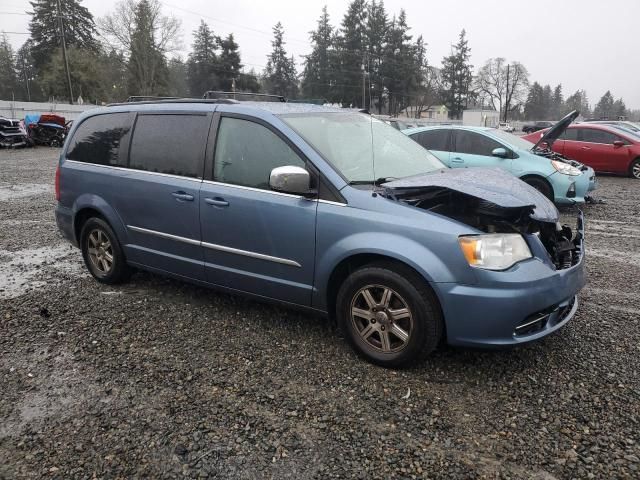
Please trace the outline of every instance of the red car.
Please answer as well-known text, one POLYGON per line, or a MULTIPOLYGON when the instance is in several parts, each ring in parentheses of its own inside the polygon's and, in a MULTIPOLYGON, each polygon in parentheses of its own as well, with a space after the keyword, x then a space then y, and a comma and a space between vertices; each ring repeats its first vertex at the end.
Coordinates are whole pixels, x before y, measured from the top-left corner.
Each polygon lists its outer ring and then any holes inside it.
MULTIPOLYGON (((627 175, 640 180, 640 137, 632 132, 609 125, 602 124, 578 123, 569 126, 561 136, 551 146, 552 150, 567 157, 578 161, 593 168, 596 172, 607 172, 627 175)), ((536 143, 547 130, 532 133, 521 138, 536 143)))

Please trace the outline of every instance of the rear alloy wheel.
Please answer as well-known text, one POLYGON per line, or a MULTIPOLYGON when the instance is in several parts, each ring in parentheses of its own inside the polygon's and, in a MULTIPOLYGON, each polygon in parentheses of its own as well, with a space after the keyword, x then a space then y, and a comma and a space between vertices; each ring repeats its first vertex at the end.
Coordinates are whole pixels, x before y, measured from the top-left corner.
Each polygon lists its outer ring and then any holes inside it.
POLYGON ((350 342, 359 353, 371 362, 387 367, 399 367, 414 361, 434 350, 438 344, 442 334, 443 322, 438 303, 426 280, 407 267, 390 263, 381 263, 364 267, 354 272, 345 280, 338 293, 337 304, 338 321, 350 342))
POLYGON ((530 177, 521 179, 526 183, 536 189, 551 201, 554 202, 554 194, 551 186, 544 180, 540 178, 530 177))
POLYGON ((630 169, 630 175, 631 177, 636 179, 640 179, 640 158, 634 160, 631 164, 630 169))
POLYGON ((98 217, 93 217, 86 221, 82 228, 80 241, 84 262, 90 272, 95 279, 102 283, 113 284, 124 282, 129 278, 131 271, 127 264, 123 252, 115 234, 107 222, 98 217))

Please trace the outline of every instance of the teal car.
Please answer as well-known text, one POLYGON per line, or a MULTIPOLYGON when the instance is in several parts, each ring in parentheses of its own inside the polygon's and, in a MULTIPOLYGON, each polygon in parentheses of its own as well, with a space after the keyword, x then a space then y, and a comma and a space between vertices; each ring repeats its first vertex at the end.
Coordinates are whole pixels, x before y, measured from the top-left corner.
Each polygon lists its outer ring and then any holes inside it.
POLYGON ((404 133, 427 149, 446 165, 452 168, 473 167, 500 167, 510 172, 538 190, 551 200, 560 205, 583 203, 589 199, 589 193, 596 188, 596 177, 593 169, 556 153, 547 148, 555 138, 559 137, 576 116, 578 112, 573 112, 555 125, 535 144, 515 135, 495 128, 447 125, 443 126, 420 127, 403 130, 404 133))

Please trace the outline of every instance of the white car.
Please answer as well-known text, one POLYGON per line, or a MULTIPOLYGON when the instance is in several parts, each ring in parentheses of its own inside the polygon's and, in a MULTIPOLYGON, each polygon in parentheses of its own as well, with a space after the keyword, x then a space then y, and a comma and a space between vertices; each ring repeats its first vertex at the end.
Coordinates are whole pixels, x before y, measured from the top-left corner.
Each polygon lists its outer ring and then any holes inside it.
POLYGON ((515 128, 509 125, 508 123, 504 122, 500 122, 497 129, 505 131, 510 133, 515 131, 515 128))

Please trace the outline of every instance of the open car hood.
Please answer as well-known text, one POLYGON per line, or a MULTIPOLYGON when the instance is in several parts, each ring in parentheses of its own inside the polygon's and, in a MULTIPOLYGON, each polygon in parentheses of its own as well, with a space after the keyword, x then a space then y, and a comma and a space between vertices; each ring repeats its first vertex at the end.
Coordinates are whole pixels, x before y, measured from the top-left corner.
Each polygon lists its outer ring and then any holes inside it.
POLYGON ((435 193, 445 190, 457 192, 474 197, 481 201, 490 203, 498 207, 516 212, 526 210, 532 219, 544 222, 557 223, 559 216, 559 212, 553 203, 546 197, 534 188, 500 168, 461 168, 459 169, 446 169, 387 182, 380 185, 393 195, 414 192, 422 194, 435 193))
POLYGON ((532 152, 533 151, 537 150, 539 146, 543 143, 547 143, 549 150, 553 144, 564 132, 567 128, 579 115, 579 111, 575 110, 568 114, 563 118, 547 130, 538 141, 532 148, 532 152))

